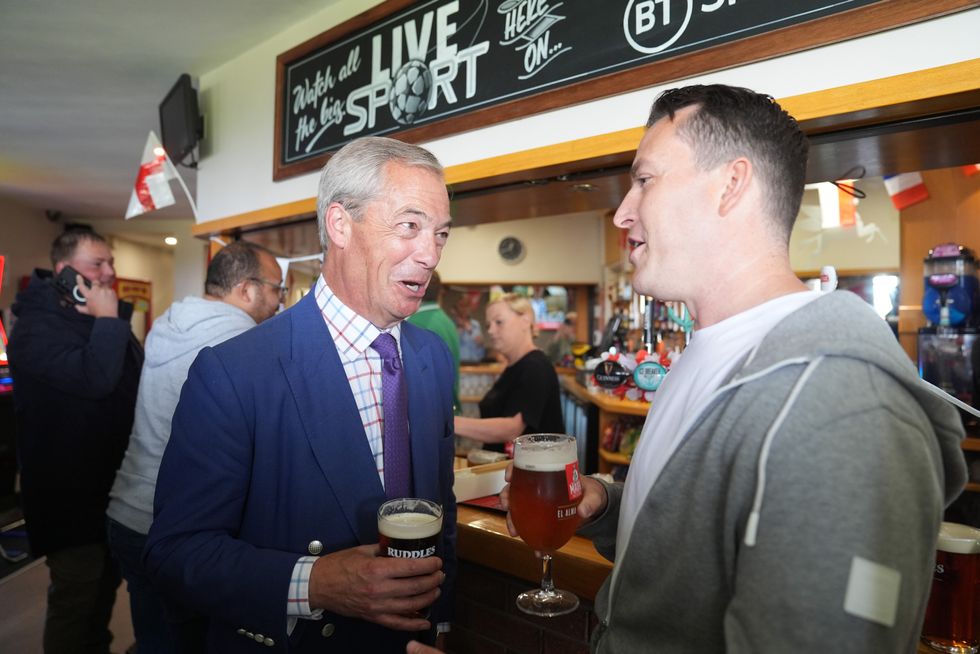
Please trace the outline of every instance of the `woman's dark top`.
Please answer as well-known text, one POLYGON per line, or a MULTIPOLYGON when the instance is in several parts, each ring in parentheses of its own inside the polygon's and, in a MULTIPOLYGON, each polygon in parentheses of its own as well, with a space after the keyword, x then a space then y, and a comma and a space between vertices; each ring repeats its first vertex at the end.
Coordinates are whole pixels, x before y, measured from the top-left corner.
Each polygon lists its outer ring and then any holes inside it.
MULTIPOLYGON (((509 417, 521 412, 526 427, 523 433, 565 433, 565 428, 561 408, 558 378, 553 365, 542 351, 535 349, 510 366, 506 368, 479 404, 481 418, 509 417)), ((504 443, 486 443, 484 449, 504 452, 504 443)))

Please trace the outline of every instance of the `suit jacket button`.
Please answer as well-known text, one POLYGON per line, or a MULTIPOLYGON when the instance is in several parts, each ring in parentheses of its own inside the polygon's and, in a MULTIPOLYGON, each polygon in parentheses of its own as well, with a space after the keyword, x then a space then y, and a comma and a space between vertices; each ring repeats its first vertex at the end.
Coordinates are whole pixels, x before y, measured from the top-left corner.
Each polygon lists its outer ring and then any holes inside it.
POLYGON ((264 642, 264 637, 261 633, 257 633, 255 634, 254 635, 254 640, 260 643, 264 642))
POLYGON ((275 642, 271 637, 265 637, 264 642, 265 645, 270 647, 274 646, 275 642))
POLYGON ((323 547, 322 543, 318 540, 314 540, 309 543, 308 548, 309 554, 314 555, 319 555, 323 551, 323 547))
POLYGON ((246 631, 246 630, 242 628, 238 628, 240 629, 237 629, 236 633, 240 635, 245 635, 246 631))
POLYGON ((254 639, 254 635, 252 632, 246 631, 244 635, 249 638, 252 639, 254 639))
POLYGON ((321 633, 323 637, 328 638, 332 636, 335 630, 335 626, 331 623, 327 623, 321 628, 321 633))

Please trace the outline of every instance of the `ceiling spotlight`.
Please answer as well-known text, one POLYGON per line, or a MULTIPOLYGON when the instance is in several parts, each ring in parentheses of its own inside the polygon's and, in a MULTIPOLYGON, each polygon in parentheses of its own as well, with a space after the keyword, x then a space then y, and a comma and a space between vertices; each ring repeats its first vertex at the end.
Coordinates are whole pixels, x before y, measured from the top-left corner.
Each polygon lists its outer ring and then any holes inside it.
POLYGON ((167 236, 169 237, 165 237, 164 242, 168 245, 174 246, 178 243, 178 239, 177 238, 172 236, 167 236))
POLYGON ((579 183, 571 186, 572 191, 585 192, 592 192, 598 190, 599 187, 593 184, 587 183, 579 183))

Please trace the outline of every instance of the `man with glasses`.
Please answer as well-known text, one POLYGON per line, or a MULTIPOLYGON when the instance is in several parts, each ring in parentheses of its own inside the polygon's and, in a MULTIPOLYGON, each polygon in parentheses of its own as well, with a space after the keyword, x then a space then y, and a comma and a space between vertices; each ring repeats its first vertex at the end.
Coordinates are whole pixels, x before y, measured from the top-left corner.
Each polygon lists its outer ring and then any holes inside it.
POLYGON ((285 292, 279 282, 280 268, 275 258, 268 250, 252 243, 237 241, 220 250, 209 265, 204 298, 188 297, 174 304, 155 321, 146 341, 146 358, 141 375, 134 427, 125 456, 112 486, 108 510, 110 547, 120 564, 128 587, 135 635, 140 652, 191 652, 201 645, 204 623, 171 605, 167 611, 161 595, 152 587, 141 560, 146 537, 153 520, 153 500, 160 461, 170 436, 171 420, 190 365, 202 348, 220 343, 247 330, 274 315, 285 292))
POLYGON ((278 295, 279 304, 284 303, 288 292, 288 288, 278 282, 268 281, 258 277, 250 277, 249 281, 267 286, 276 291, 278 295))
POLYGON ((32 554, 45 555, 51 578, 43 640, 44 652, 107 652, 112 636, 108 628, 120 576, 106 543, 105 511, 113 478, 125 450, 130 431, 143 352, 130 327, 131 304, 119 302, 113 287, 115 274, 112 251, 104 238, 90 229, 69 228, 53 242, 50 255, 54 271, 36 269, 28 287, 18 295, 12 310, 18 319, 9 339, 8 354, 15 383, 14 398, 23 508, 32 554), (67 269, 66 286, 55 286, 56 275, 67 269))

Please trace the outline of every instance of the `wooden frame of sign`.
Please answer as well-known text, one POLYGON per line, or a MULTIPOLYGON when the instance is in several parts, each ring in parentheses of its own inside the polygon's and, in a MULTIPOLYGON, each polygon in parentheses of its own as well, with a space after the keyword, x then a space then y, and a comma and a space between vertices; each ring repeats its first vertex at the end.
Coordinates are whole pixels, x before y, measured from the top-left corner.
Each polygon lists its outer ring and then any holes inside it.
MULTIPOLYGON (((376 42, 367 45, 381 49, 385 35, 380 32, 383 22, 414 5, 436 7, 438 1, 389 0, 279 55, 276 64, 276 90, 273 179, 279 180, 319 169, 337 147, 307 155, 298 151, 302 134, 314 141, 331 126, 331 122, 292 126, 296 152, 289 152, 284 123, 291 99, 294 108, 307 101, 320 104, 319 120, 331 121, 331 110, 322 107, 332 102, 334 123, 337 127, 351 107, 368 129, 352 134, 348 140, 370 133, 392 135, 405 142, 421 142, 566 106, 660 84, 719 69, 728 68, 910 24, 976 6, 976 0, 853 0, 865 4, 842 12, 692 51, 614 71, 592 76, 515 99, 483 102, 484 106, 458 110, 458 115, 436 119, 429 117, 372 132, 365 109, 371 101, 367 85, 359 89, 364 105, 353 107, 327 95, 338 79, 330 74, 311 81, 307 76, 305 95, 295 86, 292 94, 286 94, 287 74, 296 67, 313 60, 339 42, 355 43, 357 38, 368 38, 358 32, 374 29, 376 42)), ((363 53, 354 53, 351 47, 345 60, 333 60, 329 69, 334 76, 350 76, 364 61, 363 53)), ((545 8, 533 18, 547 20, 548 4, 529 0, 505 0, 499 4, 516 7, 527 2, 545 8)), ((444 15, 429 19, 430 34, 445 28, 448 19, 461 20, 444 15)), ((721 7, 723 0, 705 0, 699 5, 721 7)), ((411 34, 404 37, 422 40, 413 25, 411 34)), ((387 103, 390 90, 384 90, 383 102, 387 103)), ((371 61, 372 68, 380 68, 381 61, 371 61)), ((390 61, 390 71, 402 62, 390 61)), ((471 63, 487 50, 471 56, 471 63)), ((658 0, 663 8, 671 0, 658 0)), ((629 8, 637 0, 628 0, 629 8)), ((439 13, 437 7, 427 13, 439 13)), ((542 32, 547 37, 548 25, 542 32)), ((312 143, 304 149, 309 153, 312 143)))

